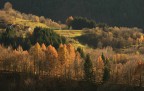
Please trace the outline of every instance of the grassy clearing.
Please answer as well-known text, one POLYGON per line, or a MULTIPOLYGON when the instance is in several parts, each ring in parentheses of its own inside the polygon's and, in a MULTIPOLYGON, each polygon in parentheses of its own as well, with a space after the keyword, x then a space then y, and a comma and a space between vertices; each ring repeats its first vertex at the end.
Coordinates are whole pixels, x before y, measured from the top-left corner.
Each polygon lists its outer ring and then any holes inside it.
POLYGON ((39 27, 48 28, 48 26, 42 23, 30 21, 31 20, 25 20, 18 18, 16 18, 15 21, 12 21, 12 24, 18 24, 26 26, 31 26, 32 30, 33 29, 37 26, 39 27))
POLYGON ((84 44, 79 43, 79 41, 74 38, 82 35, 85 33, 81 30, 54 30, 55 32, 62 36, 66 37, 69 43, 71 43, 75 48, 79 47, 84 48, 88 48, 88 46, 86 45, 82 45, 84 44))
POLYGON ((54 31, 62 36, 68 37, 69 38, 73 38, 79 36, 80 36, 84 33, 83 32, 82 30, 54 30, 54 31))

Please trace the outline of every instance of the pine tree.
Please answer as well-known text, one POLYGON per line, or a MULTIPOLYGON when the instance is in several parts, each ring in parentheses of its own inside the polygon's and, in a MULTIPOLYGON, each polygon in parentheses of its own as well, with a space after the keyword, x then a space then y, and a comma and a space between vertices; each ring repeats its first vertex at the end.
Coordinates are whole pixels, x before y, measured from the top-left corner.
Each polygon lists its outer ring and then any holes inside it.
POLYGON ((110 68, 107 66, 104 67, 104 68, 103 81, 104 82, 108 81, 110 77, 110 68))
POLYGON ((110 77, 110 72, 109 61, 107 57, 106 59, 103 53, 102 53, 101 57, 103 61, 104 65, 104 69, 103 78, 103 82, 108 81, 110 77))
POLYGON ((104 63, 105 65, 106 63, 106 59, 103 53, 102 53, 101 57, 104 63))
POLYGON ((85 58, 85 55, 83 49, 80 47, 78 47, 77 50, 80 54, 82 58, 85 58))
POLYGON ((86 57, 84 65, 84 69, 85 79, 86 81, 91 82, 93 81, 93 65, 89 54, 87 54, 86 57))

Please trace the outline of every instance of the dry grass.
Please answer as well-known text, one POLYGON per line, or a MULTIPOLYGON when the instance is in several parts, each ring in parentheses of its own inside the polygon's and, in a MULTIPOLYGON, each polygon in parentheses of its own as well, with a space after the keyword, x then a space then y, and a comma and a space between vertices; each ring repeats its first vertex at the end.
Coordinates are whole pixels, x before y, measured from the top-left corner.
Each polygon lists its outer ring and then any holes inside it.
POLYGON ((83 32, 82 30, 55 30, 55 32, 63 36, 73 38, 79 36, 80 36, 84 33, 83 32))
POLYGON ((84 45, 78 42, 80 41, 77 40, 73 38, 83 35, 85 33, 81 30, 54 30, 55 32, 62 36, 66 37, 69 42, 76 48, 79 47, 84 48, 88 48, 88 46, 86 45, 84 45))
POLYGON ((31 26, 32 30, 33 29, 37 26, 39 27, 48 28, 48 26, 42 23, 30 21, 31 20, 26 20, 18 18, 17 18, 13 21, 10 22, 13 24, 18 24, 26 26, 31 26))

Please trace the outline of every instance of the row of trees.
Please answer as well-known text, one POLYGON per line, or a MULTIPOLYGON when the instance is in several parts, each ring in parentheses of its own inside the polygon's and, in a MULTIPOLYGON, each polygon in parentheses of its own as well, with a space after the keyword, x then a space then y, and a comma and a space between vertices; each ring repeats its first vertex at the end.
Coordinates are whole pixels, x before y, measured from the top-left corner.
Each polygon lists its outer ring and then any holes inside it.
POLYGON ((66 21, 66 25, 67 25, 69 29, 77 29, 90 28, 90 29, 93 28, 98 27, 103 29, 108 28, 108 25, 104 23, 97 23, 93 20, 83 17, 73 17, 71 16, 67 18, 66 21))
POLYGON ((59 47, 59 44, 64 43, 66 43, 66 39, 63 37, 55 33, 52 29, 37 27, 35 28, 33 33, 31 34, 30 32, 26 33, 26 36, 25 37, 21 36, 19 36, 19 34, 17 33, 19 33, 14 27, 10 26, 8 27, 7 27, 6 31, 5 31, 0 34, 0 43, 7 47, 10 45, 15 49, 20 45, 21 45, 24 50, 29 50, 31 46, 37 43, 38 41, 40 44, 45 43, 47 47, 49 44, 50 46, 50 44, 57 48, 59 47))
POLYGON ((86 56, 81 48, 78 48, 76 51, 75 48, 70 44, 61 44, 57 50, 51 45, 47 46, 46 48, 45 44, 39 45, 41 44, 37 43, 35 45, 31 47, 29 51, 23 51, 22 47, 20 46, 15 50, 14 50, 10 47, 6 48, 2 46, 0 46, 0 51, 1 49, 0 56, 0 69, 2 70, 18 72, 32 73, 41 76, 41 75, 45 75, 48 77, 59 77, 65 79, 85 80, 89 82, 100 84, 107 82, 113 83, 133 85, 137 85, 142 86, 144 81, 143 77, 144 77, 143 73, 144 63, 140 58, 136 60, 136 57, 143 57, 139 55, 131 56, 133 55, 129 56, 122 54, 112 54, 112 56, 104 55, 104 53, 103 52, 101 56, 99 53, 99 56, 93 58, 93 56, 91 59, 92 54, 87 54, 86 56))
POLYGON ((77 29, 90 28, 95 28, 96 26, 96 22, 92 20, 82 17, 74 17, 74 18, 71 16, 67 18, 66 23, 68 27, 68 28, 77 29))
MULTIPOLYGON (((109 70, 107 74, 104 70, 104 74, 106 75, 103 75, 103 73, 95 73, 97 72, 93 70, 93 64, 89 54, 85 56, 83 50, 80 48, 79 47, 76 51, 75 48, 70 44, 64 45, 62 44, 59 46, 58 51, 51 45, 50 44, 47 48, 44 43, 43 45, 42 43, 41 47, 39 43, 36 43, 35 45, 31 47, 29 51, 23 51, 22 47, 20 46, 15 50, 12 49, 12 47, 5 48, 2 46, 0 46, 1 53, 0 56, 0 69, 3 70, 9 71, 20 72, 31 73, 41 75, 47 75, 50 77, 62 77, 65 79, 75 79, 80 80, 84 79, 90 82, 96 82, 95 77, 96 76, 94 73, 98 74, 96 75, 106 76, 111 72, 109 70)), ((104 69, 100 67, 101 65, 101 61, 103 65, 103 62, 100 56, 99 60, 98 58, 98 62, 97 66, 101 68, 97 68, 97 70, 101 69, 102 72, 103 70, 104 69)), ((103 80, 109 80, 107 79, 100 79, 98 76, 97 81, 99 82, 103 82, 103 80)), ((104 55, 101 56, 104 58, 104 55)), ((104 63, 105 65, 107 64, 105 63, 104 63)))

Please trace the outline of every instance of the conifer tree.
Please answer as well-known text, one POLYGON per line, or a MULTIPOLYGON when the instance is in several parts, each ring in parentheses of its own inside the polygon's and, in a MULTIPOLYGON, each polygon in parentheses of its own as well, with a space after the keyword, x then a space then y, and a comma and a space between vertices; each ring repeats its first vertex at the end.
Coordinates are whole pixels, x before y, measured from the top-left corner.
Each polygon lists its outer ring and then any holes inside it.
POLYGON ((109 61, 107 57, 106 59, 103 53, 102 53, 101 57, 103 61, 104 65, 104 69, 103 78, 103 82, 108 81, 110 77, 110 72, 109 61))
POLYGON ((82 58, 85 58, 85 55, 83 49, 80 47, 78 47, 77 50, 80 54, 82 58))
POLYGON ((89 54, 87 54, 86 57, 84 65, 84 69, 85 79, 86 81, 91 82, 93 81, 93 65, 89 54))

